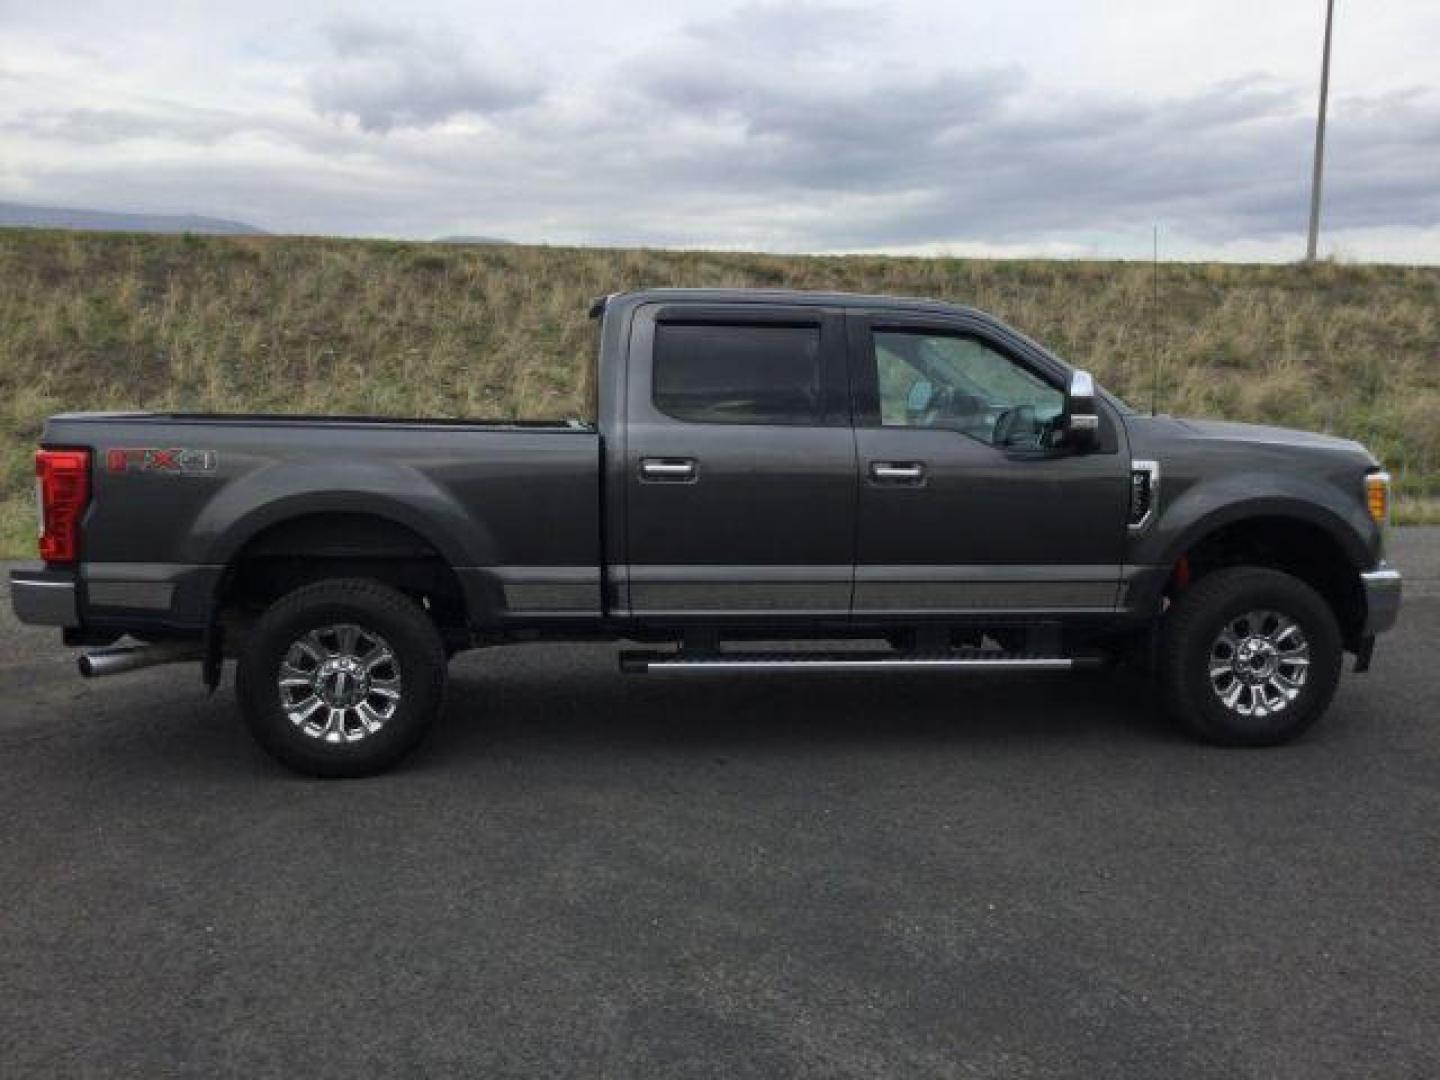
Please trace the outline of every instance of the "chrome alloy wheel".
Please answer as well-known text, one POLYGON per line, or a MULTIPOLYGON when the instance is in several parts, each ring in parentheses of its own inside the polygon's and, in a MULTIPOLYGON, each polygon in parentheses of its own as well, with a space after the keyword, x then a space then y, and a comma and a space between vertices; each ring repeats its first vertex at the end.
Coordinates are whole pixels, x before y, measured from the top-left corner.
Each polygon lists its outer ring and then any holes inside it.
POLYGON ((309 737, 329 743, 354 743, 378 732, 395 713, 402 696, 400 667, 392 649, 380 635, 351 623, 313 629, 291 644, 279 668, 278 685, 282 706, 292 724, 309 737))
POLYGON ((1244 613, 1229 620, 1212 643, 1209 658, 1209 677, 1212 688, 1224 707, 1242 716, 1262 718, 1281 712, 1298 697, 1305 683, 1310 663, 1309 645, 1299 625, 1291 618, 1275 611, 1258 610, 1244 613))

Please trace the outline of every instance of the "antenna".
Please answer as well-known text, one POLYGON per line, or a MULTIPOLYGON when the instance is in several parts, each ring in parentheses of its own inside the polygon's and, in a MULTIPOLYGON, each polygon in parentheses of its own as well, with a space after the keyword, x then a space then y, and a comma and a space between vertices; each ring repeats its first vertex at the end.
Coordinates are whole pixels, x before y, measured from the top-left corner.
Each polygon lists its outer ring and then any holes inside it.
POLYGON ((1151 305, 1152 369, 1152 415, 1159 415, 1160 381, 1161 364, 1160 351, 1159 296, 1158 241, 1158 223, 1152 227, 1152 301, 1151 305))

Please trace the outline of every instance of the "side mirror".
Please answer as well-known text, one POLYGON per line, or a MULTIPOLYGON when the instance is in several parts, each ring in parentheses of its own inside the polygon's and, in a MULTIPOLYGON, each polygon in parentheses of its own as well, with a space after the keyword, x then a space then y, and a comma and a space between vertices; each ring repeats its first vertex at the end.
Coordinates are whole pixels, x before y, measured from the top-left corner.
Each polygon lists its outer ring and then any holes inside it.
POLYGON ((912 384, 908 393, 906 408, 908 413, 912 415, 920 415, 929 410, 934 398, 934 388, 933 383, 927 380, 921 379, 912 384))
POLYGON ((1064 443, 1079 452, 1094 450, 1099 444, 1099 417, 1096 404, 1094 381, 1088 372, 1077 370, 1072 373, 1065 399, 1063 419, 1064 443))

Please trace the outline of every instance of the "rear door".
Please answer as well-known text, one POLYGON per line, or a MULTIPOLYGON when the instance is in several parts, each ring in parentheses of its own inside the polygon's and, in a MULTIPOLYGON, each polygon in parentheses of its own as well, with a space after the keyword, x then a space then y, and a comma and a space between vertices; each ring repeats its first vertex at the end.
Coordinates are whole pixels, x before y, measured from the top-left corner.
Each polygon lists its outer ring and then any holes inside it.
POLYGON ((848 616, 853 568, 857 470, 846 373, 844 316, 839 312, 811 306, 646 304, 633 321, 627 389, 625 508, 629 605, 635 616, 740 620, 785 617, 845 620, 848 616))
POLYGON ((1112 610, 1116 604, 1126 528, 1128 470, 1121 427, 1101 402, 1101 447, 1085 454, 1050 445, 1063 406, 1065 369, 1023 341, 980 319, 875 312, 850 315, 850 355, 856 391, 856 437, 860 475, 854 603, 855 617, 1000 612, 1035 614, 1112 610))

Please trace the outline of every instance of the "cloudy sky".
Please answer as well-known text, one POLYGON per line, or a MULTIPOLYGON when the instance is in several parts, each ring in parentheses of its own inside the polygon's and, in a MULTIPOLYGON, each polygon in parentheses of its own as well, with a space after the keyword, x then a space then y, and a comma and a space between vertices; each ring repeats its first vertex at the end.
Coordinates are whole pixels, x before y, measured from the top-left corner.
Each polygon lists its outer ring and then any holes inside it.
MULTIPOLYGON (((1303 252, 1324 0, 901 0, 833 3, 828 0, 569 0, 310 3, 306 0, 164 3, 153 0, 0 0, 0 200, 130 211, 188 212, 241 219, 271 231, 412 237, 481 234, 528 242, 831 251, 1147 256, 1156 222, 1166 256, 1288 260, 1303 252)), ((1356 260, 1440 261, 1440 1, 1338 0, 1323 249, 1356 260)))

